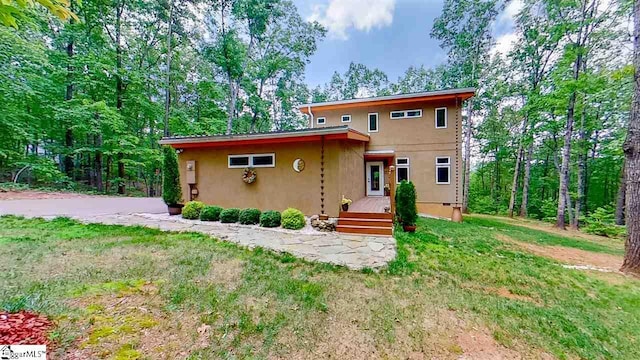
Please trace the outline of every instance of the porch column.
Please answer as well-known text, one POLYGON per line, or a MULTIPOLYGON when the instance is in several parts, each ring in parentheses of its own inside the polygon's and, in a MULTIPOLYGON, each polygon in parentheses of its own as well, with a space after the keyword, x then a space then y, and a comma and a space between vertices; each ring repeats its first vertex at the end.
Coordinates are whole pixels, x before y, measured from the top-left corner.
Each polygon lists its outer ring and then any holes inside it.
POLYGON ((395 189, 396 185, 395 176, 395 166, 391 165, 387 168, 389 168, 389 174, 390 196, 390 210, 391 214, 395 215, 395 189))

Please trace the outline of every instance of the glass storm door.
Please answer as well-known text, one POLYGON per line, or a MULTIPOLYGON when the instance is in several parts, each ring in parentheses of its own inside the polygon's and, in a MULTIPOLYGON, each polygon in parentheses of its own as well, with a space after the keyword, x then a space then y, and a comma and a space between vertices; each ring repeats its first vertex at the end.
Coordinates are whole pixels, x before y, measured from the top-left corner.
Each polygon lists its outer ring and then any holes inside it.
POLYGON ((367 196, 384 196, 384 167, 383 162, 367 162, 366 164, 367 196))

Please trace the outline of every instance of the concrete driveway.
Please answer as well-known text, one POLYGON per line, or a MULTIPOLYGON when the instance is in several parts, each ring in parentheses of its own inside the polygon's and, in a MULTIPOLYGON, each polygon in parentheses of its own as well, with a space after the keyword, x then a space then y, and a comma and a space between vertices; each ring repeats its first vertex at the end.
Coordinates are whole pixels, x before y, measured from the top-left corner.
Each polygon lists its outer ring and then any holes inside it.
POLYGON ((0 200, 0 215, 5 215, 9 214, 30 217, 65 216, 72 217, 83 217, 103 215, 129 214, 136 213, 148 213, 153 214, 166 213, 167 209, 161 198, 117 197, 87 196, 88 197, 52 199, 33 199, 11 200, 0 200))

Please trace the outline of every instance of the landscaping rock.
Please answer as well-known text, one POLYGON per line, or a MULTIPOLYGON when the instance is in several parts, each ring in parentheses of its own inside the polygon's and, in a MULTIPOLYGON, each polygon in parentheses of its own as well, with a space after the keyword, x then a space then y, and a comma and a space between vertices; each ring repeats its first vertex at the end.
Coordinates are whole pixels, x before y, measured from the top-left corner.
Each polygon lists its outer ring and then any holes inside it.
POLYGON ((335 231, 337 222, 336 219, 322 220, 320 220, 318 215, 313 215, 310 219, 311 225, 313 228, 319 231, 326 232, 330 232, 335 231))

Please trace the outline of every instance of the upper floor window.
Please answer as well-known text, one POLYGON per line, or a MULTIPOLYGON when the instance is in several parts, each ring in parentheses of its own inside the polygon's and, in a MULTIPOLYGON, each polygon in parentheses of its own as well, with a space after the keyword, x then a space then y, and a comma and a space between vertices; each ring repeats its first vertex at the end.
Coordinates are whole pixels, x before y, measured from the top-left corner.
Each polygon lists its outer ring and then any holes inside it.
POLYGON ((450 157, 436 157, 436 184, 450 184, 450 157))
POLYGON ((441 108, 436 108, 435 111, 435 127, 438 128, 447 128, 447 110, 446 106, 441 108))
POLYGON ((423 117, 422 116, 422 109, 417 109, 415 110, 410 110, 392 111, 390 114, 390 118, 393 119, 415 118, 423 117))
POLYGON ((326 118, 324 117, 318 117, 317 120, 317 124, 319 125, 326 124, 326 118))
POLYGON ((378 132, 379 123, 378 118, 378 113, 369 113, 368 116, 368 131, 371 132, 378 132))
POLYGON ((351 115, 342 115, 341 120, 342 124, 343 123, 351 122, 351 115))
POLYGON ((409 158, 407 157, 399 157, 397 158, 396 159, 396 183, 399 183, 398 184, 404 180, 409 181, 409 158))
POLYGON ((231 168, 259 167, 275 167, 275 154, 272 153, 268 154, 258 154, 236 155, 228 155, 228 167, 231 168))

